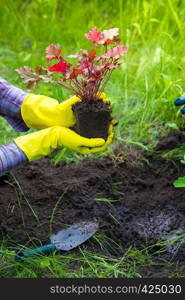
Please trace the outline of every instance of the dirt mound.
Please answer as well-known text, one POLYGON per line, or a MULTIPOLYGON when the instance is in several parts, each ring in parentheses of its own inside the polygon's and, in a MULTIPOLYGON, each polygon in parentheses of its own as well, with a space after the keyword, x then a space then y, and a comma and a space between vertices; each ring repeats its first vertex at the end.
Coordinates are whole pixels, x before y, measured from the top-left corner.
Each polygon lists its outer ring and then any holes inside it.
POLYGON ((185 134, 179 131, 170 131, 167 136, 160 137, 157 146, 155 148, 156 152, 157 151, 171 150, 180 145, 185 144, 185 134))
MULTIPOLYGON (((92 159, 86 158, 78 164, 69 165, 64 162, 55 167, 47 158, 23 166, 11 173, 0 178, 0 209, 2 233, 22 244, 33 245, 33 240, 37 246, 39 241, 46 242, 52 232, 56 232, 65 226, 79 221, 97 218, 100 224, 99 232, 105 234, 121 246, 115 251, 107 248, 110 254, 117 255, 124 253, 125 249, 134 244, 139 248, 155 243, 157 240, 166 238, 170 239, 171 235, 178 235, 185 232, 185 188, 173 188, 173 181, 180 176, 185 176, 184 166, 179 163, 173 163, 157 157, 149 157, 137 162, 137 156, 120 156, 117 163, 110 158, 92 159)), ((168 249, 168 255, 178 254, 178 259, 185 260, 184 246, 180 246, 178 251, 172 247, 168 249)), ((89 242, 86 246, 101 251, 96 244, 89 242)))

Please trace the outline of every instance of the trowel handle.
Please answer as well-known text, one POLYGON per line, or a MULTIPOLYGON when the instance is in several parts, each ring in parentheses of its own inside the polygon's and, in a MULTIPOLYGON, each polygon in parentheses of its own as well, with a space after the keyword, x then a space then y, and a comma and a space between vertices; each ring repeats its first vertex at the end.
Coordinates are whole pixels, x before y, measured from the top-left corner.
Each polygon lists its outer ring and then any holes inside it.
POLYGON ((19 251, 16 255, 15 259, 18 261, 29 257, 35 255, 39 255, 46 254, 52 251, 56 250, 56 249, 55 245, 51 243, 52 244, 45 245, 37 248, 24 251, 19 251))

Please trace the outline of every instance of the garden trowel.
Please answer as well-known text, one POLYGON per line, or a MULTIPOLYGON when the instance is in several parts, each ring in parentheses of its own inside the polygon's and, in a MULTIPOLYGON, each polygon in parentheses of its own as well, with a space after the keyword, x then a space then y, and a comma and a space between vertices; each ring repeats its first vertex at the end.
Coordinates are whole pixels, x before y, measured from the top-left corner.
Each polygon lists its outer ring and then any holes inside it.
POLYGON ((87 240, 93 235, 95 234, 98 229, 98 224, 96 221, 90 222, 85 221, 75 224, 74 224, 67 228, 60 231, 56 234, 51 235, 50 239, 51 243, 37 248, 24 251, 19 251, 16 255, 15 259, 20 260, 24 259, 33 255, 39 255, 46 254, 55 250, 59 250, 68 251, 78 246, 83 243, 87 240))

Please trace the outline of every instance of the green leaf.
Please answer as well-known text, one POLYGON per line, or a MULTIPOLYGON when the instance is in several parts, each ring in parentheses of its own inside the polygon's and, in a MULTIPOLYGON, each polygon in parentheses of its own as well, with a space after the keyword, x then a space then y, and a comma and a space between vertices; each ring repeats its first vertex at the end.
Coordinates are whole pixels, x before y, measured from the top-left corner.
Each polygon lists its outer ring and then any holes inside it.
POLYGON ((185 177, 180 177, 173 183, 174 187, 185 187, 185 177))

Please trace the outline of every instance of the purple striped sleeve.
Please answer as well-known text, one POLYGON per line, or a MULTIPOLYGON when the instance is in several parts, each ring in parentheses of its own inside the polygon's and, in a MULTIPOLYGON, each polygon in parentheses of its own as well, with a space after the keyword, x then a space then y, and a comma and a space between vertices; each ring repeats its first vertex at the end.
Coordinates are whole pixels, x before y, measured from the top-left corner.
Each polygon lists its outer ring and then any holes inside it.
POLYGON ((23 90, 12 85, 2 78, 0 76, 0 115, 4 117, 15 130, 21 132, 26 131, 30 130, 29 129, 24 122, 21 116, 21 106, 23 101, 28 94, 24 91, 23 90))
POLYGON ((6 145, 0 146, 0 176, 18 166, 27 161, 28 161, 27 157, 26 156, 22 151, 23 150, 19 149, 17 145, 13 142, 7 144, 6 145))

